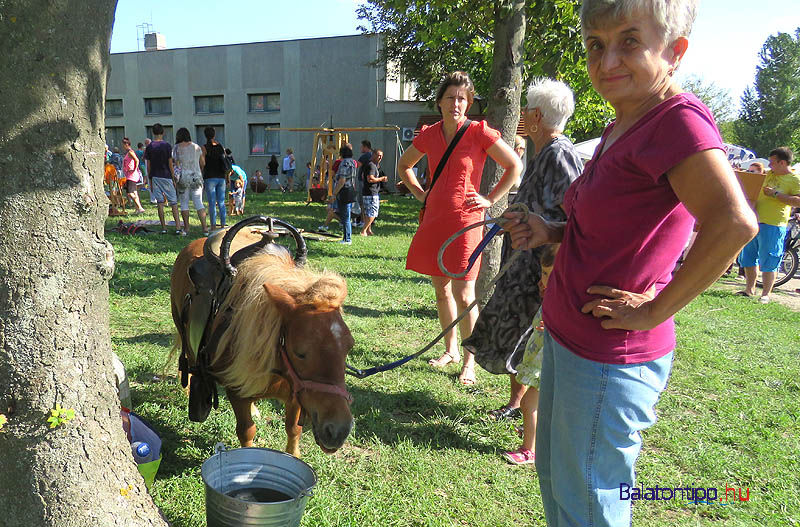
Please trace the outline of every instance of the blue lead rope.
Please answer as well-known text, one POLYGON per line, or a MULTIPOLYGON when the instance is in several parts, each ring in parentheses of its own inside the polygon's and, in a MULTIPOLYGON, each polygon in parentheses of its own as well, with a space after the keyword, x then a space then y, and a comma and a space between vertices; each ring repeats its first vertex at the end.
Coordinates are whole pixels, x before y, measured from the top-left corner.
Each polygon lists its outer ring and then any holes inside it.
MULTIPOLYGON (((460 278, 466 275, 472 267, 480 254, 486 246, 502 229, 501 224, 505 222, 505 218, 492 218, 487 215, 488 219, 478 222, 458 231, 445 242, 439 250, 438 259, 439 268, 447 275, 454 278, 460 278), (472 229, 490 223, 494 224, 470 256, 466 270, 458 275, 449 272, 443 265, 442 258, 444 251, 449 244, 465 232, 472 229)), ((433 340, 419 351, 394 362, 362 370, 346 364, 346 374, 362 379, 380 372, 388 371, 398 367, 423 354, 431 348, 462 319, 466 316, 482 297, 476 299, 446 328, 433 340)), ((508 261, 498 273, 486 289, 487 293, 492 290, 494 285, 513 263, 519 255, 519 251, 512 254, 508 261)), ((514 204, 506 210, 521 210, 526 216, 529 212, 527 207, 523 204, 514 204)))
MULTIPOLYGON (((469 272, 474 265, 480 255, 488 244, 502 229, 501 224, 495 223, 484 237, 468 259, 468 263, 465 274, 469 272)), ((491 216, 487 215, 487 220, 492 220, 491 216)))

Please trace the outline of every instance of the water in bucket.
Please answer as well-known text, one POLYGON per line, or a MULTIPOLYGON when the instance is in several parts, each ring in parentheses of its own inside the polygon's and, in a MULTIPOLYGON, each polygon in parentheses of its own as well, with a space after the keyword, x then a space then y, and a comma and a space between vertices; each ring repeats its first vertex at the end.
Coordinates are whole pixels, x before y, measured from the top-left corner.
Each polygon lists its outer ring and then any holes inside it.
POLYGON ((226 450, 223 444, 218 444, 214 455, 203 463, 201 471, 206 493, 206 515, 208 527, 277 526, 297 527, 316 481, 316 474, 306 463, 283 452, 259 448, 245 448, 226 450))
POLYGON ((253 487, 251 488, 240 488, 226 493, 227 496, 244 501, 259 503, 270 503, 286 501, 293 499, 289 495, 274 489, 266 488, 253 487))

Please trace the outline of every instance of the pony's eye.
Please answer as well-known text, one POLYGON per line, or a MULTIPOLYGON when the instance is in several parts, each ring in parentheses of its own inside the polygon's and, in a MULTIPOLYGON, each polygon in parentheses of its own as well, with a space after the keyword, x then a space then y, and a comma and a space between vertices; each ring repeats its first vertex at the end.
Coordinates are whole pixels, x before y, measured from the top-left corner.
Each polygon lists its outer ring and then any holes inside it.
POLYGON ((306 356, 307 355, 296 352, 293 352, 296 357, 302 360, 305 360, 306 358, 306 356))

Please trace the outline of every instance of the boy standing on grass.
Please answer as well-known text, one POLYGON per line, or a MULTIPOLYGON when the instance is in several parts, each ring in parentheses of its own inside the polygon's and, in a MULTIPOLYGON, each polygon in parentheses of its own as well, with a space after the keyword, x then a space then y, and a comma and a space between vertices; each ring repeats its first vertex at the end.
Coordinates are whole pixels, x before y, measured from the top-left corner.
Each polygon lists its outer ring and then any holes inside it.
POLYGON ((169 204, 172 210, 177 234, 181 234, 181 224, 178 210, 176 189, 174 181, 174 169, 172 155, 172 146, 167 142, 163 140, 164 128, 160 123, 155 123, 152 128, 154 139, 145 149, 144 157, 146 161, 147 172, 150 177, 151 200, 154 194, 157 201, 158 214, 162 229, 161 234, 167 234, 164 209, 165 202, 169 204))

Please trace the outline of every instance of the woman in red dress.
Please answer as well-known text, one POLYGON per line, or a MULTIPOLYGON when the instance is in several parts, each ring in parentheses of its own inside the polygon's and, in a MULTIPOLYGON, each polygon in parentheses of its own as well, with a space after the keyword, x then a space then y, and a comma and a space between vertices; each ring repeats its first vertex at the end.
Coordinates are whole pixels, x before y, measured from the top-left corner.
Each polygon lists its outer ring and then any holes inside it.
MULTIPOLYGON (((449 325, 475 298, 475 282, 480 266, 480 260, 462 280, 456 280, 445 276, 438 268, 437 256, 440 246, 455 232, 468 225, 483 220, 485 210, 507 193, 522 172, 522 163, 511 147, 502 140, 499 132, 489 127, 485 121, 471 123, 453 151, 432 190, 426 191, 420 185, 412 169, 424 155, 428 156, 429 171, 432 176, 450 142, 466 119, 468 111, 474 99, 474 87, 467 73, 457 71, 446 76, 437 91, 436 102, 442 117, 442 121, 424 128, 398 161, 398 172, 406 186, 418 200, 425 203, 425 215, 409 247, 406 268, 430 276, 435 290, 438 316, 443 328, 449 325), (485 197, 479 193, 482 172, 487 155, 505 169, 504 175, 492 191, 485 197)), ((480 229, 473 229, 450 245, 444 254, 443 261, 447 269, 453 272, 459 272, 465 269, 470 256, 480 241, 482 234, 480 229)), ((454 328, 445 337, 445 354, 429 362, 434 368, 461 361, 456 334, 454 328)), ((475 384, 474 356, 466 351, 459 380, 463 385, 475 384)), ((462 340, 470 335, 478 315, 476 308, 458 323, 462 340)))

